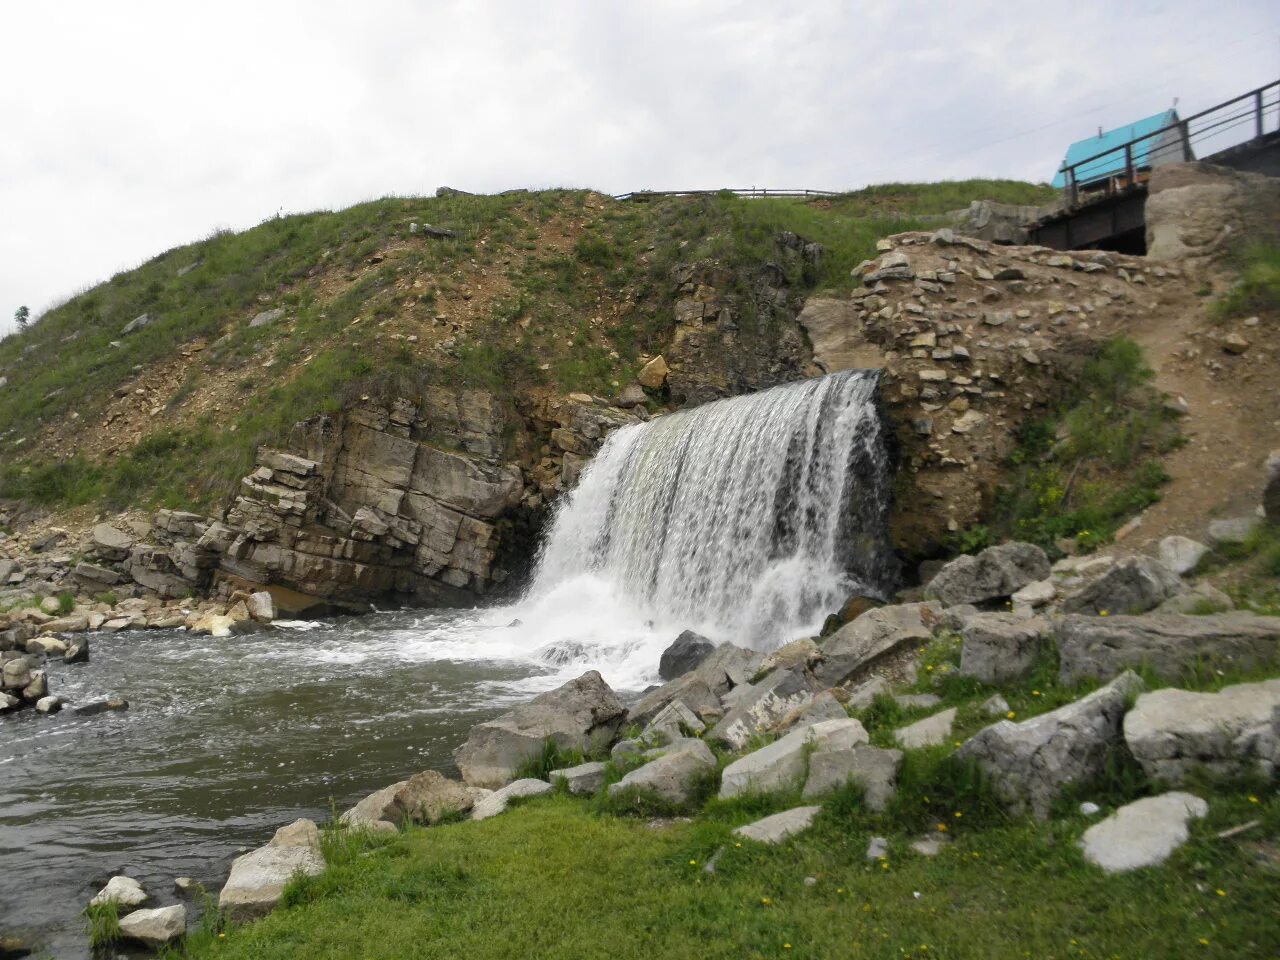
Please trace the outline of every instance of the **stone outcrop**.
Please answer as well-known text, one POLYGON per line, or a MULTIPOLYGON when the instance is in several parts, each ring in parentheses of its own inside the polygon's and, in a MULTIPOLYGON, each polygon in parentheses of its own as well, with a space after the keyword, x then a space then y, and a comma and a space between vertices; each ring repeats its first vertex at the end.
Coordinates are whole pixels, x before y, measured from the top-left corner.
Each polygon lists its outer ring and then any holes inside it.
POLYGON ((561 749, 587 752, 611 742, 625 719, 627 710, 597 671, 590 671, 582 676, 517 707, 505 714, 472 728, 468 740, 453 752, 463 779, 471 786, 498 788, 509 782, 524 763, 539 755, 549 740, 561 749))
POLYGON ((1249 173, 1201 162, 1160 165, 1151 174, 1145 208, 1147 255, 1150 260, 1204 262, 1230 255, 1243 241, 1259 242, 1280 237, 1280 180, 1260 174, 1249 173))
POLYGON ((279 900, 285 887, 296 874, 316 875, 324 871, 325 863, 321 849, 319 831, 313 821, 301 819, 277 830, 269 844, 234 859, 230 875, 219 896, 218 906, 231 919, 242 922, 258 918, 270 912, 279 900))
POLYGON ((1007 598, 1028 584, 1046 579, 1050 573, 1050 564, 1043 550, 1032 544, 1012 542, 988 548, 975 555, 962 555, 946 564, 926 587, 925 595, 946 605, 973 604, 1007 598))
POLYGON ((1245 612, 1235 611, 1205 616, 1167 614, 1115 617, 1067 616, 1058 622, 1055 629, 1060 659, 1060 679, 1067 684, 1087 678, 1106 679, 1126 668, 1144 666, 1163 679, 1176 682, 1199 670, 1251 670, 1280 663, 1280 618, 1259 616, 1245 612))
POLYGON ((1182 784, 1191 771, 1201 767, 1221 776, 1253 771, 1273 777, 1280 766, 1280 679, 1228 686, 1215 693, 1203 693, 1174 689, 1163 689, 1141 695, 1124 721, 1124 736, 1128 747, 1148 775, 1172 784, 1182 784))
POLYGON ((1086 780, 1103 772, 1109 749, 1121 740, 1121 725, 1130 697, 1143 687, 1138 675, 1128 672, 1078 701, 1020 723, 1005 720, 984 729, 965 742, 955 755, 962 759, 973 759, 990 782, 997 795, 1013 813, 1031 812, 1040 820, 1048 817, 1053 799, 1063 787, 1086 780))

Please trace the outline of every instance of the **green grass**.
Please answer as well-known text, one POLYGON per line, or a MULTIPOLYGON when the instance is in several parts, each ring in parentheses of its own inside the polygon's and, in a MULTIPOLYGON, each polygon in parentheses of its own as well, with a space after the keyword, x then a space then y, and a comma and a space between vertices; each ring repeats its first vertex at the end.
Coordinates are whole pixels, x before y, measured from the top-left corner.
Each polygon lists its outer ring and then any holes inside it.
POLYGON ((1109 877, 1084 863, 1075 842, 1088 823, 1081 817, 1050 823, 1009 822, 977 829, 964 809, 948 811, 947 834, 954 841, 934 860, 906 849, 918 833, 887 832, 891 855, 883 862, 864 859, 867 841, 884 826, 864 816, 855 796, 832 798, 811 831, 776 849, 733 839, 731 827, 758 814, 758 809, 654 829, 642 821, 591 814, 581 801, 559 796, 538 798, 494 820, 410 832, 391 838, 361 837, 335 857, 324 876, 294 881, 283 908, 256 925, 191 939, 187 956, 224 958, 513 958, 667 958, 836 957, 1019 960, 1023 958, 1206 957, 1271 956, 1280 940, 1274 905, 1280 895, 1280 875, 1260 864, 1248 849, 1250 835, 1224 843, 1213 833, 1253 818, 1265 821, 1251 839, 1274 837, 1280 825, 1280 804, 1271 795, 1251 804, 1249 787, 1217 797, 1207 820, 1193 825, 1193 839, 1163 868, 1109 877), (703 868, 718 851, 714 874, 703 868))
POLYGON ((99 904, 89 904, 84 911, 84 915, 87 919, 90 948, 98 950, 108 947, 118 942, 121 938, 119 922, 119 907, 116 901, 112 900, 99 904))
POLYGON ((1059 539, 1073 539, 1086 551, 1108 542, 1124 522, 1160 498, 1160 489, 1168 479, 1158 457, 1181 443, 1174 416, 1164 408, 1161 397, 1147 385, 1152 376, 1136 343, 1123 337, 1103 343, 1096 355, 1083 364, 1079 377, 1047 418, 1023 424, 1018 433, 1018 443, 1006 465, 1006 481, 995 494, 988 524, 961 531, 951 542, 955 550, 969 553, 1005 539, 1027 540, 1052 549, 1059 539))
POLYGON ((1256 243, 1244 248, 1237 259, 1239 279, 1214 306, 1214 314, 1220 319, 1226 319, 1254 314, 1270 314, 1274 318, 1280 310, 1280 245, 1273 243, 1256 243))

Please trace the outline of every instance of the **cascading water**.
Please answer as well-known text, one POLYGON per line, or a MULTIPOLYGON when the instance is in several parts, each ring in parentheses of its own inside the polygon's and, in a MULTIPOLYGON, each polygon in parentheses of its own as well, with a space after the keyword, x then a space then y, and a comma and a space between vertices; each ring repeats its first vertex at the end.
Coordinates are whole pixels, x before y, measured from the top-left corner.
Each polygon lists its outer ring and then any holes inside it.
MULTIPOLYGON (((870 371, 847 371, 705 405, 615 431, 586 469, 576 490, 561 504, 543 548, 535 578, 524 606, 544 615, 555 609, 587 616, 612 604, 669 641, 679 629, 692 628, 713 638, 764 649, 816 632, 824 617, 854 591, 884 595, 895 572, 887 536, 889 468, 875 396, 879 375, 870 371)), ((582 643, 551 643, 546 655, 578 659, 582 643)), ((615 652, 630 656, 638 637, 615 652)))

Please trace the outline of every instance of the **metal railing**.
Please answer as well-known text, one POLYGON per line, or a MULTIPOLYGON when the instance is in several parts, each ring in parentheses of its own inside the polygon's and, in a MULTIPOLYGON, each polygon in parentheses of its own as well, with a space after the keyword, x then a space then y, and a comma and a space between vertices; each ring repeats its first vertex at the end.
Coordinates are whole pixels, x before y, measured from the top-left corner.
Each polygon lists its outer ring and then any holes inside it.
POLYGON ((693 190, 640 190, 613 196, 616 201, 644 201, 668 197, 713 196, 725 193, 730 193, 740 197, 752 198, 775 197, 830 197, 840 195, 838 191, 832 191, 808 189, 776 189, 751 187, 753 188, 732 188, 693 190))
POLYGON ((1280 81, 1275 81, 1105 151, 1060 168, 1066 182, 1064 187, 1069 205, 1077 205, 1083 188, 1099 185, 1090 195, 1110 195, 1137 187, 1155 160, 1173 158, 1183 161, 1195 159, 1193 143, 1203 144, 1245 125, 1252 125, 1252 135, 1246 139, 1259 139, 1267 134, 1266 113, 1275 107, 1280 128, 1280 81))

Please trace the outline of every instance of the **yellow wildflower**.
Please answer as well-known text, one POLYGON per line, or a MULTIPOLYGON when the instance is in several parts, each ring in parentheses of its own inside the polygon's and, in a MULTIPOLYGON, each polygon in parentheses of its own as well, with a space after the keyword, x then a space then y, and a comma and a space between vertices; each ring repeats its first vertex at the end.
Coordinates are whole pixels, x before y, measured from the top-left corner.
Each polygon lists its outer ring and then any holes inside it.
POLYGON ((1011 710, 1007 712, 1006 717, 1009 719, 1014 719, 1016 716, 1016 711, 1011 710))

